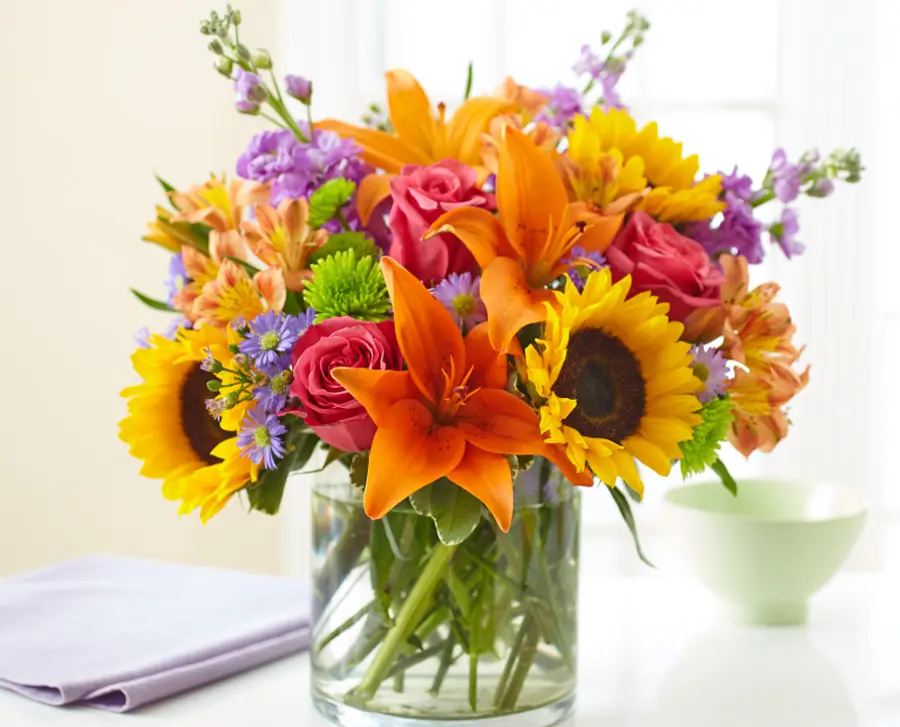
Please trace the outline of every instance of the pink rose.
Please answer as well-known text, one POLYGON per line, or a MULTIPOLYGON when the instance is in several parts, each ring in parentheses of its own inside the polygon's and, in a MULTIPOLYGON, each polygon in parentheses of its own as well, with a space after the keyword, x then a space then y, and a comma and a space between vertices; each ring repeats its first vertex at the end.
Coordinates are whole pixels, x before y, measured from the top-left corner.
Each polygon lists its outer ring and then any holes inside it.
POLYGON ((704 248, 697 242, 680 234, 669 224, 657 222, 643 211, 633 213, 627 224, 604 253, 615 281, 631 274, 632 279, 631 294, 649 291, 661 301, 670 304, 669 319, 683 322, 694 310, 720 305, 720 288, 724 279, 719 269, 713 264, 704 248))
POLYGON ((389 218, 389 224, 393 237, 388 254, 429 286, 453 273, 477 272, 477 266, 472 255, 457 237, 451 234, 442 234, 423 242, 421 237, 439 217, 449 210, 465 206, 482 207, 491 210, 496 208, 495 196, 476 187, 477 174, 473 169, 455 160, 447 159, 429 166, 409 165, 404 167, 401 174, 391 180, 390 186, 393 203, 389 218))
POLYGON ((402 360, 396 338, 393 320, 376 323, 359 321, 348 317, 341 317, 326 320, 308 328, 294 346, 292 352, 293 381, 289 393, 300 400, 300 408, 290 412, 302 417, 308 426, 327 444, 348 452, 363 451, 371 446, 376 427, 364 408, 344 387, 332 378, 331 371, 337 367, 346 367, 385 370, 401 370, 402 360))

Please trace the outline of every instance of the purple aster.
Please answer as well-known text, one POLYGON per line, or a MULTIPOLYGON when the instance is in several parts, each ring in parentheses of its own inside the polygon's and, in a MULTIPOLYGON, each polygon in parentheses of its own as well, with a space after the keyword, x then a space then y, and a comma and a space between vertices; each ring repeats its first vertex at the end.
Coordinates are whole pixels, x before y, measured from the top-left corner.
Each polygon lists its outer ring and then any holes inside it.
POLYGON ((189 330, 192 328, 192 323, 186 318, 182 316, 177 316, 170 324, 163 335, 170 339, 175 340, 178 333, 179 329, 183 328, 189 330))
POLYGON ((723 192, 729 192, 742 201, 749 202, 753 194, 753 184, 752 180, 749 176, 740 174, 736 165, 730 175, 720 171, 721 183, 723 192))
POLYGON ((236 93, 236 108, 243 113, 256 113, 259 109, 260 103, 266 99, 267 94, 260 78, 257 74, 236 67, 233 86, 236 93))
POLYGON ((280 372, 270 377, 265 384, 255 388, 252 393, 262 407, 268 412, 279 413, 286 407, 289 396, 289 389, 292 378, 292 373, 290 367, 290 357, 286 362, 287 366, 282 368, 280 372))
POLYGON ((242 456, 246 456, 257 465, 261 464, 267 469, 275 469, 277 459, 281 459, 285 453, 283 435, 287 432, 287 428, 281 423, 276 415, 266 412, 263 407, 257 406, 249 412, 242 422, 237 439, 237 444, 241 451, 242 456))
POLYGON ((277 362, 282 355, 288 353, 305 329, 300 320, 295 316, 278 314, 273 311, 268 311, 257 316, 249 324, 250 332, 247 338, 239 344, 239 350, 251 358, 255 366, 262 369, 271 366, 277 362))
POLYGON ((208 414, 217 421, 220 420, 223 413, 226 409, 226 402, 224 399, 216 398, 205 399, 205 404, 208 414))
POLYGON ((167 301, 172 306, 176 294, 181 291, 188 279, 188 276, 184 264, 182 253, 176 253, 171 257, 168 269, 169 277, 165 282, 165 286, 168 292, 167 301))
POLYGON ((586 267, 588 270, 587 275, 593 269, 598 269, 606 266, 606 259, 600 252, 587 252, 583 247, 576 245, 570 250, 570 254, 567 260, 568 264, 573 264, 578 263, 579 259, 592 261, 595 265, 579 265, 570 269, 567 274, 569 278, 576 287, 579 292, 583 291, 586 281, 582 273, 586 267))
POLYGON ((284 83, 287 93, 294 98, 299 100, 304 103, 309 103, 312 93, 312 83, 304 77, 297 75, 288 75, 284 77, 284 83))
POLYGON ((572 69, 576 74, 581 75, 586 74, 597 80, 607 65, 591 50, 590 45, 584 44, 581 49, 581 55, 577 62, 573 64, 572 69))
POLYGON ((134 340, 138 348, 147 349, 152 348, 150 341, 149 341, 151 334, 148 327, 144 326, 137 330, 134 336, 134 340))
POLYGON ((773 154, 770 171, 774 194, 781 202, 786 203, 794 201, 799 194, 801 183, 800 171, 798 167, 788 162, 786 152, 781 148, 777 148, 773 154))
POLYGON ((694 345, 689 352, 694 356, 691 366, 694 371, 694 375, 704 383, 704 389, 697 396, 702 405, 714 398, 724 393, 726 381, 728 377, 728 368, 725 358, 718 349, 710 346, 694 345))
POLYGON ((799 226, 797 216, 793 209, 785 207, 782 212, 781 218, 780 222, 773 225, 769 228, 770 235, 773 241, 779 245, 787 258, 790 259, 796 255, 802 254, 805 249, 805 245, 794 238, 799 230, 799 226))
POLYGON ((547 97, 547 104, 544 108, 536 117, 536 121, 544 122, 552 127, 563 131, 567 130, 571 121, 576 115, 584 113, 582 95, 577 89, 564 86, 563 84, 558 84, 552 89, 542 89, 538 91, 547 97))
POLYGON ((458 325, 470 329, 487 319, 486 309, 480 295, 480 276, 473 277, 471 273, 466 272, 461 274, 452 273, 432 290, 434 297, 443 304, 451 314, 458 325))

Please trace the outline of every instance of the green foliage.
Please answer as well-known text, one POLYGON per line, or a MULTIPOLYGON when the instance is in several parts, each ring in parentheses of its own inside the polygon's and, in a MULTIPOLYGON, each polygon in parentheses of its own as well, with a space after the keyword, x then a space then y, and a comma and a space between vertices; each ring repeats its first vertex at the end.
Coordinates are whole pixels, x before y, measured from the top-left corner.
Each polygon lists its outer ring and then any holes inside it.
POLYGON ((283 496, 287 478, 290 472, 306 465, 315 450, 319 440, 313 433, 297 425, 289 434, 286 444, 286 453, 275 470, 262 470, 258 481, 246 489, 250 508, 272 515, 278 514, 283 496))
POLYGON ((386 285, 378 263, 371 257, 358 258, 354 250, 346 250, 334 254, 311 266, 313 277, 303 292, 304 301, 317 312, 316 323, 329 318, 347 316, 366 321, 380 321, 386 319, 390 306, 386 285))
POLYGON ((367 483, 369 456, 369 452, 362 452, 353 456, 350 466, 349 471, 350 482, 355 486, 364 489, 367 483))
POLYGON ((713 399, 704 405, 700 412, 703 419, 694 429, 692 439, 679 444, 682 453, 681 466, 682 477, 686 478, 692 474, 700 474, 717 461, 720 443, 726 439, 729 427, 733 420, 730 398, 726 396, 713 399))
POLYGON ((348 202, 355 192, 356 184, 349 180, 342 178, 336 178, 326 182, 309 197, 309 224, 315 228, 319 228, 337 216, 341 208, 348 202))
POLYGON ((149 307, 157 310, 169 312, 174 312, 174 308, 167 303, 153 298, 142 293, 134 289, 130 289, 133 294, 143 303, 149 307))
POLYGON ((709 466, 720 478, 723 484, 733 496, 737 496, 737 484, 725 465, 721 460, 717 459, 709 466))
POLYGON ((634 518, 628 498, 616 487, 607 487, 615 502, 625 523, 632 535, 637 553, 640 559, 649 566, 655 568, 655 566, 648 560, 643 551, 638 536, 636 522, 634 518))
POLYGON ((464 541, 475 529, 481 518, 481 502, 462 488, 446 479, 441 479, 417 491, 408 498, 415 511, 421 515, 431 517, 435 524, 439 540, 446 545, 455 545, 464 541))
POLYGON ((338 252, 353 250, 359 260, 365 257, 378 257, 378 248, 374 241, 367 237, 363 232, 352 231, 331 235, 325 244, 310 256, 310 263, 313 264, 338 252))

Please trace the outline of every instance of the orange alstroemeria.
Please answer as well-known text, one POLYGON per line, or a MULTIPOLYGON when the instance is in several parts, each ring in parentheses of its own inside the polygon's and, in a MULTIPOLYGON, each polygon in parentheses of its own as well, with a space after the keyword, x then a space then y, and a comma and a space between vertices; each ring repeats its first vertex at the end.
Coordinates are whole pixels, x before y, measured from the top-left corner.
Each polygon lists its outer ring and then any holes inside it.
POLYGON ((584 203, 568 201, 567 192, 550 156, 522 132, 506 125, 499 152, 497 183, 498 217, 481 208, 463 207, 450 211, 436 221, 425 237, 447 232, 454 234, 467 246, 482 269, 481 294, 487 310, 491 343, 500 351, 510 352, 516 334, 523 326, 545 320, 547 313, 546 304, 554 300, 546 286, 576 264, 591 265, 589 260, 570 260, 572 248, 577 245, 587 252, 605 252, 621 225, 623 216, 605 217, 590 213, 584 203))
POLYGON ((244 221, 241 225, 247 244, 255 255, 266 264, 282 270, 287 289, 296 292, 302 291, 306 283, 312 276, 309 266, 310 256, 328 240, 329 234, 327 230, 313 231, 308 224, 309 208, 306 199, 284 199, 276 209, 267 203, 253 207, 256 222, 244 221))
POLYGON ((278 268, 271 268, 258 272, 251 278, 243 267, 231 260, 225 260, 221 263, 216 278, 208 282, 204 285, 200 294, 193 303, 193 312, 197 320, 215 327, 224 328, 235 318, 242 317, 248 321, 266 310, 282 311, 286 297, 286 289, 282 271, 278 268))
MULTIPOLYGON (((361 158, 389 174, 397 174, 408 164, 429 165, 451 157, 476 169, 482 180, 488 173, 481 163, 481 135, 495 116, 515 110, 515 104, 509 100, 493 97, 473 97, 465 101, 449 120, 445 119, 446 106, 438 103, 436 114, 428 97, 416 79, 406 70, 395 70, 385 73, 390 120, 395 133, 357 126, 333 119, 327 119, 317 123, 316 128, 334 131, 343 137, 353 139, 364 149, 361 158)), ((361 183, 357 197, 358 210, 364 223, 381 201, 389 195, 389 176, 371 175, 361 183)))
POLYGON ((490 345, 483 323, 464 337, 448 312, 416 278, 391 258, 383 258, 381 264, 393 306, 398 344, 408 369, 403 371, 337 368, 331 373, 366 409, 378 427, 371 448, 364 504, 368 517, 380 518, 413 493, 444 476, 485 503, 504 531, 509 529, 513 509, 513 486, 507 455, 543 454, 547 449, 539 430, 538 414, 523 400, 507 390, 507 359, 490 345))

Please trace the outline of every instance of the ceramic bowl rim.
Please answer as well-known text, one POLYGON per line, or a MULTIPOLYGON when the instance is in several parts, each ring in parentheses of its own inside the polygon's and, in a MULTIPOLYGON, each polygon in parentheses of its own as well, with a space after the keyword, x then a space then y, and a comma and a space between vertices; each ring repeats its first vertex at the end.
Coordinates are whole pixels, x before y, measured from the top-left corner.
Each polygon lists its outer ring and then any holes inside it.
POLYGON ((742 482, 746 484, 761 483, 778 483, 808 491, 822 487, 843 492, 849 492, 856 502, 844 512, 830 516, 820 517, 794 517, 758 516, 740 513, 731 513, 706 509, 673 501, 671 496, 676 493, 712 485, 723 486, 719 480, 709 478, 681 484, 667 489, 663 496, 664 503, 667 507, 686 512, 691 512, 711 517, 758 524, 805 525, 820 523, 829 523, 863 518, 871 511, 871 502, 869 497, 850 488, 825 481, 812 482, 786 478, 750 477, 738 483, 739 489, 742 482))

